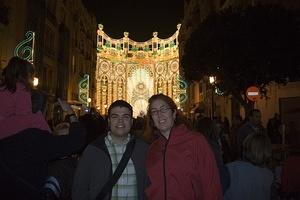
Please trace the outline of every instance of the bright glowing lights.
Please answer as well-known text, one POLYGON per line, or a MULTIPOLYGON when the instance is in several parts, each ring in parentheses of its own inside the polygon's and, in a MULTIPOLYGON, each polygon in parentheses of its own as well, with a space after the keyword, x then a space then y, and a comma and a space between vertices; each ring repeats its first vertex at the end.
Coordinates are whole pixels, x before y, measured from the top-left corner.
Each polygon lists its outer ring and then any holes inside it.
POLYGON ((210 76, 209 78, 209 82, 210 84, 214 84, 216 80, 216 77, 214 76, 210 76))
POLYGON ((141 113, 146 113, 148 104, 148 99, 154 94, 161 93, 168 94, 171 98, 175 100, 178 106, 185 101, 187 97, 186 92, 186 83, 182 80, 178 80, 179 74, 179 62, 178 39, 179 30, 180 26, 177 26, 177 31, 170 37, 166 39, 157 38, 157 32, 153 33, 153 37, 145 42, 138 42, 129 38, 129 33, 124 31, 124 37, 119 39, 110 38, 103 30, 103 26, 99 26, 97 41, 97 67, 96 76, 97 84, 95 104, 98 106, 101 114, 107 114, 107 105, 111 105, 111 103, 118 99, 123 99, 129 102, 133 107, 133 115, 137 117, 141 113))
POLYGON ((36 77, 34 77, 33 82, 33 86, 36 87, 37 87, 39 83, 39 79, 36 77))

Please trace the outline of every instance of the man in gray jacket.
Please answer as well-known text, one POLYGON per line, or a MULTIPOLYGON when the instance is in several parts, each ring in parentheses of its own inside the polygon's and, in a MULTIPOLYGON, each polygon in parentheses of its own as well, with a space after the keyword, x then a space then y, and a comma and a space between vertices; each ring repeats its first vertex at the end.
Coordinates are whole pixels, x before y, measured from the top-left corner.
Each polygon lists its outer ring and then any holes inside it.
POLYGON ((122 174, 116 183, 112 188, 112 191, 107 194, 104 199, 129 199, 133 200, 138 199, 145 199, 144 191, 147 185, 147 177, 145 167, 145 158, 148 147, 146 143, 138 139, 133 138, 130 132, 133 122, 133 111, 131 105, 125 101, 121 100, 117 100, 111 104, 108 110, 108 122, 110 130, 108 133, 96 139, 96 141, 89 145, 87 147, 84 151, 77 167, 74 179, 72 191, 72 200, 96 200, 98 195, 108 181, 109 181, 117 167, 126 149, 127 143, 134 139, 136 142, 132 154, 122 174))

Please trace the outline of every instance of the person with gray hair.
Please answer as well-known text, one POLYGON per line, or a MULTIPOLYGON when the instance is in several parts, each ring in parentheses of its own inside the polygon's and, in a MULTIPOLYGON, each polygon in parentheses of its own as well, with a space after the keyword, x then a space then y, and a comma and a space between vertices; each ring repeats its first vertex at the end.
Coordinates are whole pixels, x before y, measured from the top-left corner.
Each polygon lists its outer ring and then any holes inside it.
POLYGON ((243 152, 243 160, 233 162, 226 165, 229 171, 230 177, 230 186, 225 193, 224 198, 226 200, 241 200, 239 199, 248 200, 266 200, 271 198, 271 191, 273 180, 273 175, 272 170, 268 169, 268 165, 271 160, 271 144, 270 140, 266 134, 254 132, 248 135, 244 141, 242 150, 243 152))

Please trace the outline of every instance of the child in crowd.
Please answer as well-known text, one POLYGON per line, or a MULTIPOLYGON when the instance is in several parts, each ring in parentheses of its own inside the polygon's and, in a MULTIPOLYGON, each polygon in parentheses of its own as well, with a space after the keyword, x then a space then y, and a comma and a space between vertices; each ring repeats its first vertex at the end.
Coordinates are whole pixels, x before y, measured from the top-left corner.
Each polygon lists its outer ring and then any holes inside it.
POLYGON ((34 113, 32 112, 31 91, 33 87, 32 85, 33 81, 34 69, 33 65, 29 62, 18 57, 12 57, 7 65, 3 70, 1 79, 0 84, 0 97, 1 101, 0 108, 0 139, 10 136, 18 132, 27 128, 36 128, 51 131, 41 112, 34 113))

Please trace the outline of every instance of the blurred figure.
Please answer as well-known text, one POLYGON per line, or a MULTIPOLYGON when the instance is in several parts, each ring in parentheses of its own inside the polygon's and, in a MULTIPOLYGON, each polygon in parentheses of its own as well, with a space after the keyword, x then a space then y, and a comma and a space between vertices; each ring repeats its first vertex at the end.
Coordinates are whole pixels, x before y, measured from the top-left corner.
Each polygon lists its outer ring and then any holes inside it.
POLYGON ((108 128, 107 129, 107 125, 104 119, 100 114, 92 112, 91 112, 79 117, 79 120, 86 129, 87 133, 87 142, 86 146, 94 141, 101 135, 106 133, 108 128))
POLYGON ((261 122, 261 114, 260 110, 256 109, 253 109, 249 114, 249 120, 242 126, 238 129, 237 136, 237 143, 240 157, 241 155, 242 146, 243 142, 248 135, 254 132, 261 133, 265 132, 261 122))
POLYGON ((66 113, 70 115, 70 127, 68 135, 58 136, 52 134, 45 130, 33 128, 25 129, 9 137, 0 140, 0 194, 8 199, 40 200, 46 198, 47 195, 53 196, 50 190, 44 190, 43 186, 48 174, 48 163, 53 160, 73 154, 85 144, 85 131, 78 121, 77 118, 70 105, 63 101, 59 101, 61 106, 66 113))
MULTIPOLYGON (((98 137, 106 132, 107 128, 104 120, 100 114, 96 110, 92 108, 89 112, 84 115, 79 117, 79 121, 83 126, 86 130, 86 143, 82 149, 76 152, 76 154, 71 155, 60 158, 49 163, 49 176, 44 187, 47 187, 54 191, 56 198, 59 198, 61 200, 71 200, 71 196, 72 186, 74 176, 78 161, 82 152, 87 145, 95 141, 98 137), (55 188, 59 188, 58 190, 55 188)), ((69 130, 70 124, 67 122, 60 122, 54 129, 54 133, 57 135, 65 135, 69 134, 69 130)), ((65 118, 65 121, 69 121, 70 116, 68 114, 65 118)))
POLYGON ((146 190, 147 198, 152 200, 171 199, 181 199, 196 200, 200 199, 207 200, 217 200, 222 199, 222 192, 218 170, 213 153, 209 145, 203 135, 193 132, 187 128, 186 123, 175 103, 170 97, 162 94, 152 95, 149 101, 148 111, 150 127, 152 127, 152 134, 158 134, 158 138, 151 145, 147 154, 147 171, 151 184, 146 190))
POLYGON ((7 137, 27 128, 36 128, 44 130, 51 131, 43 116, 41 112, 37 112, 36 114, 33 114, 32 110, 31 93, 33 81, 34 69, 33 65, 27 61, 22 59, 18 57, 14 57, 10 59, 8 65, 4 69, 2 73, 2 79, 0 85, 0 97, 1 101, 0 106, 0 139, 7 137))
POLYGON ((224 119, 222 125, 224 131, 223 132, 227 135, 229 135, 230 129, 230 125, 229 121, 227 117, 224 117, 224 119))
POLYGON ((222 117, 218 117, 214 119, 215 124, 216 123, 221 144, 223 155, 222 154, 224 163, 227 163, 232 161, 232 156, 229 139, 229 125, 230 127, 229 121, 226 116, 225 118, 224 116, 224 120, 222 123, 221 118, 222 117))
POLYGON ((217 126, 216 128, 216 124, 209 118, 205 117, 198 121, 197 130, 205 136, 211 147, 215 156, 215 158, 217 162, 218 167, 222 166, 223 165, 222 150, 219 132, 217 126))
POLYGON ((137 116, 135 120, 134 118, 133 130, 134 134, 139 138, 142 138, 143 135, 145 130, 146 122, 144 118, 145 117, 137 116))
POLYGON ((64 135, 68 135, 69 133, 70 124, 67 122, 62 122, 55 126, 54 128, 54 134, 57 135, 61 136, 64 135))
POLYGON ((290 154, 287 159, 283 162, 282 166, 281 177, 281 182, 279 186, 279 189, 280 195, 283 199, 292 200, 296 200, 300 199, 300 151, 300 147, 293 147, 290 154))
POLYGON ((232 156, 232 160, 236 160, 236 159, 240 158, 240 154, 239 156, 240 151, 239 147, 237 143, 237 133, 240 128, 241 128, 242 124, 243 121, 241 116, 240 115, 236 115, 233 117, 232 124, 230 132, 230 138, 231 148, 232 156))
POLYGON ((230 181, 229 173, 227 169, 224 165, 222 153, 222 148, 220 136, 215 123, 209 118, 206 117, 199 120, 198 123, 197 127, 198 127, 197 131, 198 131, 204 135, 209 143, 213 151, 217 164, 219 171, 222 186, 223 192, 229 187, 230 181))
MULTIPOLYGON (((53 200, 57 199, 62 200, 71 200, 71 190, 72 186, 73 178, 77 164, 78 161, 77 154, 72 154, 50 161, 48 165, 48 177, 45 182, 43 188, 44 186, 45 190, 49 190, 53 194, 51 198, 49 196, 47 200, 53 200)), ((62 122, 55 126, 53 134, 59 136, 64 136, 69 134, 70 124, 69 122, 62 122)))
POLYGON ((274 144, 280 144, 282 143, 281 139, 281 135, 280 130, 282 124, 280 118, 279 114, 277 113, 275 113, 273 118, 269 119, 269 120, 267 124, 267 132, 271 140, 271 143, 274 144))
POLYGON ((229 171, 230 175, 230 186, 225 193, 224 198, 226 200, 266 200, 271 198, 271 188, 273 180, 273 173, 267 167, 271 159, 272 152, 271 147, 271 143, 267 135, 261 133, 251 132, 246 138, 243 143, 243 160, 230 163, 226 165, 229 171))

